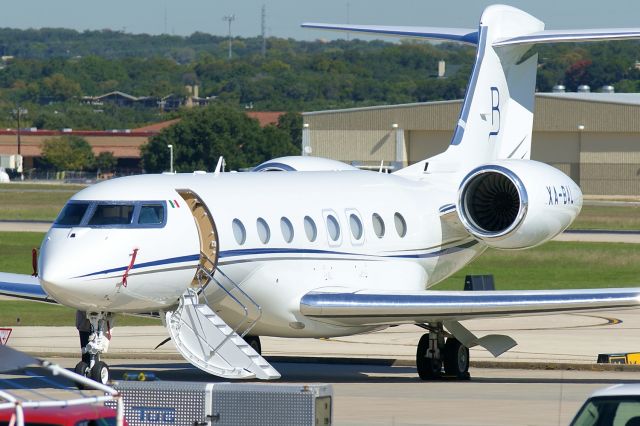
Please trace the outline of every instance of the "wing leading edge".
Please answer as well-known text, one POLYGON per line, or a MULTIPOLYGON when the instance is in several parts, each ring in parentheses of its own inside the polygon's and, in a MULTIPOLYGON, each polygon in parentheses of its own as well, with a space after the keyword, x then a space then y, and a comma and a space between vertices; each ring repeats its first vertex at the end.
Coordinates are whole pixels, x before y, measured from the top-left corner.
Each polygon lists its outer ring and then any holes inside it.
POLYGON ((456 321, 479 318, 538 315, 542 314, 640 307, 640 288, 620 289, 566 290, 540 291, 504 291, 474 292, 452 291, 392 292, 386 293, 364 290, 340 293, 315 291, 303 296, 300 303, 301 312, 306 316, 344 325, 385 325, 456 321))
POLYGON ((44 290, 41 286, 38 278, 29 275, 9 273, 0 273, 0 295, 8 296, 23 299, 45 302, 56 303, 44 290))

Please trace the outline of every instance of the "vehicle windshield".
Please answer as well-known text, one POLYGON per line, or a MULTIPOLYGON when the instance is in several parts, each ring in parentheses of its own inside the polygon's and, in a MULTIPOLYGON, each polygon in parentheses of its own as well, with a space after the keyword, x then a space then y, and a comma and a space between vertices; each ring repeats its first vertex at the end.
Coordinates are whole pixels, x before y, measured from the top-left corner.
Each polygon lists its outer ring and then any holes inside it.
POLYGON ((95 209, 88 223, 89 226, 94 225, 126 225, 132 223, 134 208, 134 204, 98 204, 95 209))
POLYGON ((613 397, 601 397, 593 398, 586 402, 574 419, 570 426, 640 426, 640 396, 615 396, 613 397))
POLYGON ((56 225, 67 226, 76 226, 80 225, 90 203, 71 202, 66 204, 66 205, 61 212, 55 222, 56 225))

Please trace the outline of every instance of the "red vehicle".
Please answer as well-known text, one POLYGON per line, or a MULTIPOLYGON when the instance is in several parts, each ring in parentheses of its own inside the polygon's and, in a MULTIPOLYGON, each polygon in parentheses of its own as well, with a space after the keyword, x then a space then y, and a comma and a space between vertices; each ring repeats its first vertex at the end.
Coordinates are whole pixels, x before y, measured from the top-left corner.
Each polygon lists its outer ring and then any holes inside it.
MULTIPOLYGON (((76 406, 56 407, 24 408, 24 425, 53 426, 116 426, 116 410, 100 405, 74 405, 76 406)), ((16 410, 10 409, 4 409, 0 411, 0 426, 8 426, 16 410)), ((126 419, 122 424, 127 425, 126 419)))

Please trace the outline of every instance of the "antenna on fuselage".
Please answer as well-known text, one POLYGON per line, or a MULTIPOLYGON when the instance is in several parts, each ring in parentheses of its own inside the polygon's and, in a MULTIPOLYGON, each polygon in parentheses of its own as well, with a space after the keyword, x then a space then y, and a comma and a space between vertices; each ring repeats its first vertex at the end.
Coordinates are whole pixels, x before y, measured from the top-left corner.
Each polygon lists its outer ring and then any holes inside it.
POLYGON ((220 156, 215 169, 214 174, 214 175, 218 175, 219 173, 224 172, 224 170, 226 163, 223 157, 224 156, 220 156))

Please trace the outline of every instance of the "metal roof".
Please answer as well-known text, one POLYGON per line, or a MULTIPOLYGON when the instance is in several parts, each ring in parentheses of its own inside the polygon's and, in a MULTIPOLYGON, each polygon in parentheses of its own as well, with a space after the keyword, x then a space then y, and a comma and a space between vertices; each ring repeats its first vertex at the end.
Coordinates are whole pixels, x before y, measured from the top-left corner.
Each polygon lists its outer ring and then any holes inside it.
MULTIPOLYGON (((640 133, 640 93, 541 93, 536 95, 534 122, 534 131, 577 132, 582 125, 582 132, 609 132, 640 133)), ((406 130, 452 131, 459 116, 462 100, 378 106, 337 110, 307 112, 303 114, 304 122, 308 124, 311 130, 323 130, 327 131, 344 130, 366 131, 375 130, 390 130, 394 124, 406 130)))

